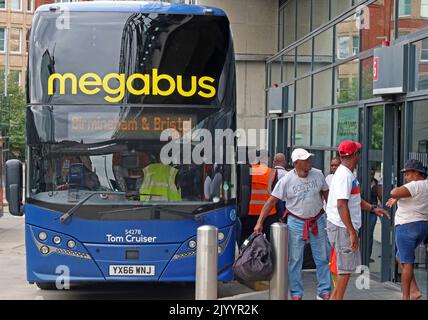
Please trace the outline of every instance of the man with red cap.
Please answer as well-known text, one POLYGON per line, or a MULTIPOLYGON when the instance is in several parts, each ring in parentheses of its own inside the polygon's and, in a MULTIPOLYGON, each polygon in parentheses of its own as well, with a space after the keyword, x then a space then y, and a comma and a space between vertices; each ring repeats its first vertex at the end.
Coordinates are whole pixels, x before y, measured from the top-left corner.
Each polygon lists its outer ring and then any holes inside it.
POLYGON ((352 141, 344 141, 339 145, 338 150, 341 160, 341 164, 336 171, 331 182, 329 195, 326 209, 327 215, 327 232, 329 240, 336 253, 337 269, 337 283, 331 296, 331 300, 343 300, 344 295, 351 275, 361 263, 361 258, 359 247, 358 231, 361 226, 361 209, 368 212, 372 212, 381 217, 385 216, 389 217, 388 212, 369 203, 361 199, 360 190, 360 185, 353 173, 356 168, 359 161, 359 151, 362 146, 360 143, 352 141))

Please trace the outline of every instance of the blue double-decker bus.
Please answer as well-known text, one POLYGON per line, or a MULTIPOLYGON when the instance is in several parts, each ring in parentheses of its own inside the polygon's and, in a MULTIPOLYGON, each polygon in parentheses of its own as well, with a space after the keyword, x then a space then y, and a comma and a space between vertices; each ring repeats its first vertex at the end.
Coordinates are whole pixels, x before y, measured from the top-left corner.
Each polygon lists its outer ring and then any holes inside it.
POLYGON ((148 2, 86 2, 43 5, 35 12, 29 42, 29 59, 27 89, 28 104, 26 117, 27 141, 25 173, 17 160, 7 162, 7 195, 12 215, 25 215, 27 280, 44 289, 53 288, 60 272, 67 270, 70 282, 130 281, 195 281, 197 230, 200 225, 214 225, 219 229, 218 246, 219 259, 218 281, 229 281, 233 279, 232 267, 235 251, 236 195, 236 169, 234 164, 216 160, 227 155, 214 141, 205 141, 205 147, 220 151, 222 157, 202 150, 193 133, 197 130, 215 135, 216 130, 236 130, 235 64, 232 38, 228 19, 222 10, 211 7, 148 2))

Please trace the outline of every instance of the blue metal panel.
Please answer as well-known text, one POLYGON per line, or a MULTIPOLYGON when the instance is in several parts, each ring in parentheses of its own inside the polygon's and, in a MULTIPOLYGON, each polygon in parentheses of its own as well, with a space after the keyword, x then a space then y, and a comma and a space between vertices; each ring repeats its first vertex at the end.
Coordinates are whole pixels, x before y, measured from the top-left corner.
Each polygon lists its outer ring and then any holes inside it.
POLYGON ((235 229, 236 210, 234 206, 223 208, 207 213, 202 223, 191 220, 173 221, 97 221, 80 219, 74 216, 66 225, 59 221, 60 213, 32 205, 26 205, 26 239, 27 261, 27 279, 31 282, 55 281, 61 274, 58 267, 65 267, 69 269, 70 275, 70 281, 174 281, 194 281, 196 261, 195 249, 190 249, 188 245, 189 241, 196 238, 197 227, 203 224, 216 225, 225 236, 218 244, 222 249, 219 258, 219 281, 229 281, 233 279, 233 272, 231 267, 234 260, 235 248, 235 229), (117 244, 107 243, 106 234, 123 234, 125 229, 141 229, 145 235, 157 236, 155 243, 143 243, 133 242, 117 244), (109 265, 155 265, 155 276, 121 276, 109 277, 109 265), (124 257, 127 249, 139 250, 140 254, 138 260, 128 260, 124 257), (48 246, 50 250, 49 254, 44 255, 39 251, 42 245, 48 246), (66 244, 70 240, 75 241, 76 247, 71 250, 66 244), (47 239, 42 241, 38 238, 41 231, 47 233, 47 239), (55 244, 52 239, 56 235, 61 236, 61 243, 55 244))
POLYGON ((162 2, 150 2, 128 1, 113 1, 103 2, 97 1, 93 2, 62 3, 60 3, 41 5, 35 12, 48 12, 52 6, 56 6, 65 11, 76 12, 95 12, 93 11, 102 12, 136 12, 151 13, 174 14, 182 14, 203 15, 208 14, 204 11, 207 9, 211 9, 212 11, 211 15, 218 15, 225 16, 224 11, 218 8, 207 6, 203 6, 180 4, 173 4, 162 2))

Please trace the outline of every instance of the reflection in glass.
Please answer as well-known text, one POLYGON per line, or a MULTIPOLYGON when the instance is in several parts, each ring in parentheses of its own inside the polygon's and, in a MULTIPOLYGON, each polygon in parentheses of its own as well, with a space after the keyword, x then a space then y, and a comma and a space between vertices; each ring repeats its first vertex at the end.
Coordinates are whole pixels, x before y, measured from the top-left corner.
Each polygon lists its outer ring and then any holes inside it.
POLYGON ((281 62, 280 58, 278 58, 270 63, 270 81, 269 85, 272 86, 276 85, 281 83, 281 62))
POLYGON ((296 111, 305 111, 310 109, 311 99, 311 78, 310 76, 305 78, 304 78, 296 82, 296 111))
POLYGON ((362 51, 381 46, 383 40, 391 40, 394 27, 393 17, 394 9, 394 0, 378 0, 367 7, 363 7, 358 13, 361 32, 361 49, 362 51))
POLYGON ((288 82, 294 79, 295 77, 295 49, 292 50, 287 52, 282 56, 282 81, 284 82, 288 82))
POLYGON ((297 1, 298 6, 297 11, 298 9, 297 17, 298 15, 297 28, 297 39, 299 39, 310 32, 310 28, 311 6, 311 0, 301 0, 297 1))
POLYGON ((352 6, 352 1, 350 0, 331 0, 331 17, 333 18, 343 13, 352 6))
POLYGON ((314 107, 321 107, 330 106, 332 103, 332 69, 328 69, 328 70, 318 73, 313 76, 313 103, 314 107))
POLYGON ((310 73, 311 69, 312 57, 312 41, 310 40, 304 43, 297 48, 297 66, 296 64, 297 72, 297 77, 303 76, 309 73, 310 73))
POLYGON ((296 2, 295 0, 291 0, 286 2, 284 9, 284 25, 283 34, 284 38, 283 43, 283 47, 286 47, 296 40, 296 36, 295 38, 296 32, 296 2))
POLYGON ((325 24, 329 19, 329 0, 315 0, 317 1, 312 1, 312 28, 313 30, 325 24))
POLYGON ((310 121, 310 113, 306 113, 308 114, 302 114, 296 115, 296 119, 295 138, 295 145, 298 146, 309 146, 310 144, 310 134, 311 130, 310 121))
POLYGON ((399 37, 415 32, 428 26, 428 2, 424 0, 398 0, 398 37, 399 37))
POLYGON ((358 100, 358 60, 353 60, 353 61, 340 65, 335 68, 335 86, 336 84, 335 104, 339 104, 358 100))
POLYGON ((373 57, 371 57, 361 61, 361 69, 362 73, 361 80, 361 91, 362 99, 369 99, 373 97, 373 57))
POLYGON ((314 70, 316 70, 332 63, 333 61, 333 28, 331 28, 318 35, 314 38, 314 70))
MULTIPOLYGON (((422 162, 425 167, 428 167, 428 101, 418 101, 413 103, 413 107, 411 109, 411 142, 410 151, 408 155, 408 159, 416 159, 422 162)), ((427 278, 428 266, 424 263, 427 253, 422 243, 417 249, 416 254, 417 259, 414 271, 416 281, 423 294, 427 294, 426 287, 427 289, 427 278)))
MULTIPOLYGON (((363 195, 366 200, 374 205, 379 205, 381 198, 381 186, 378 181, 382 181, 383 146, 384 118, 384 110, 383 105, 370 108, 371 117, 369 143, 368 165, 366 170, 369 170, 368 175, 370 178, 370 194, 363 195)), ((367 229, 367 243, 370 267, 374 272, 380 274, 381 270, 381 255, 382 251, 381 240, 382 242, 381 235, 382 224, 375 214, 369 213, 368 220, 362 220, 367 222, 367 225, 363 225, 362 227, 367 229)))
POLYGON ((357 26, 356 16, 354 15, 336 25, 336 59, 341 60, 357 54, 359 53, 360 41, 360 32, 357 26))
POLYGON ((349 140, 358 141, 358 134, 359 130, 358 123, 359 125, 358 112, 358 107, 347 107, 347 108, 334 109, 334 117, 333 134, 334 146, 338 146, 342 141, 349 140))
POLYGON ((414 53, 413 57, 415 66, 415 90, 424 90, 428 89, 428 38, 419 41, 412 44, 412 48, 414 53))
POLYGON ((331 114, 332 114, 330 110, 326 111, 318 112, 313 112, 313 118, 312 141, 312 145, 319 146, 325 146, 330 147, 331 143, 331 114))

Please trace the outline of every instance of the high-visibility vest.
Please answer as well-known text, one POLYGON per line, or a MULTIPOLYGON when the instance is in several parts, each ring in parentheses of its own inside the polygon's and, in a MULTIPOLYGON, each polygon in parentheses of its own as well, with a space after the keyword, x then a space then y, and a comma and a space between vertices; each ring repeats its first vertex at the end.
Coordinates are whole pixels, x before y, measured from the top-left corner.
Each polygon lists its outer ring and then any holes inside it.
POLYGON ((140 201, 182 201, 181 192, 179 188, 175 185, 175 180, 178 170, 168 165, 165 165, 161 163, 155 163, 147 166, 143 169, 144 177, 143 181, 140 187, 140 201))
MULTIPOLYGON (((252 165, 250 174, 251 176, 251 197, 250 199, 248 215, 260 215, 262 208, 269 198, 272 190, 272 185, 276 174, 276 170, 268 167, 264 165, 252 165)), ((276 212, 276 208, 272 208, 268 215, 274 215, 276 212)))

